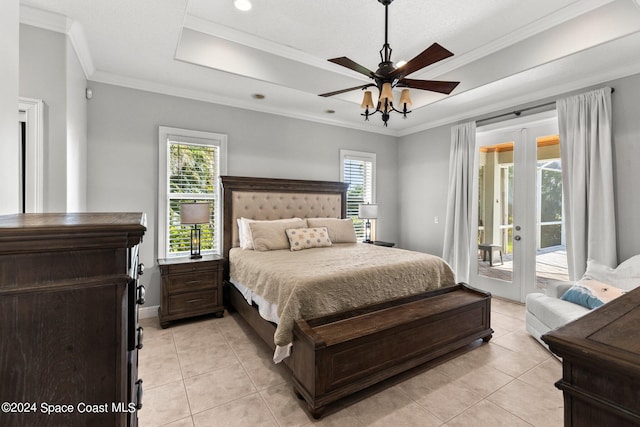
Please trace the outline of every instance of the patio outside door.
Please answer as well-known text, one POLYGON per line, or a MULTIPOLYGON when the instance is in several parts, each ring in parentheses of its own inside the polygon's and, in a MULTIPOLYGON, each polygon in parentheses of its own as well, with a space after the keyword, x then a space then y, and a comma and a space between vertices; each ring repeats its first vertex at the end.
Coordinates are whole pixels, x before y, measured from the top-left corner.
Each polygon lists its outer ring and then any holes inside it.
POLYGON ((470 281, 473 286, 490 292, 496 296, 523 302, 528 293, 540 291, 549 280, 566 280, 566 252, 564 246, 564 227, 562 207, 562 192, 560 150, 556 111, 548 112, 477 128, 478 159, 475 177, 473 214, 478 232, 478 251, 471 254, 470 281))

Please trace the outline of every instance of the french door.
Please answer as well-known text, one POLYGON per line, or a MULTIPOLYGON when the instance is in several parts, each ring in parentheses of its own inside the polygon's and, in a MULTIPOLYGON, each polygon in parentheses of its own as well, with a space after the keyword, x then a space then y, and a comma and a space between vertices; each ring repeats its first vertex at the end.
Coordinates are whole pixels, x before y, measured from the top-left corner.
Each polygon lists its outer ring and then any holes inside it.
POLYGON ((566 252, 564 248, 564 225, 562 207, 562 179, 557 119, 555 111, 548 112, 477 128, 476 138, 478 150, 474 183, 473 210, 474 225, 478 232, 478 245, 471 248, 470 282, 474 286, 490 292, 494 295, 523 303, 527 293, 539 291, 550 280, 563 280, 566 273, 566 252))

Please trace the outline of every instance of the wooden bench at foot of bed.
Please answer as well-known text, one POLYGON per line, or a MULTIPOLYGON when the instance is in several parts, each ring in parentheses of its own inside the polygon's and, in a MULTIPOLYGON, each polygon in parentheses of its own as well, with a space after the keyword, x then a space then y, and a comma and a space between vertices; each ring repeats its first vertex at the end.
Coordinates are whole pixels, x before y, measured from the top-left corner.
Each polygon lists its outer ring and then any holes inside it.
MULTIPOLYGON (((297 320, 294 329, 294 341, 291 356, 283 361, 292 371, 295 393, 306 401, 309 411, 315 418, 319 418, 327 405, 468 345, 479 339, 489 342, 493 332, 490 326, 491 295, 459 283, 459 285, 308 320, 297 320)), ((248 306, 242 297, 233 286, 229 285, 231 303, 234 307, 272 348, 275 326, 264 322, 253 307, 248 306)))

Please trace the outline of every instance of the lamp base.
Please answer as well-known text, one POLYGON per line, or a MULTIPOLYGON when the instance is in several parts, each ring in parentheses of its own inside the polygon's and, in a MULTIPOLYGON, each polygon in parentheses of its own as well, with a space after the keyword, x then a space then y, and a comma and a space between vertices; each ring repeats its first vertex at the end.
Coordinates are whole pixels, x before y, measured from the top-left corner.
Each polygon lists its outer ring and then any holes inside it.
POLYGON ((191 240, 190 259, 198 259, 202 258, 200 251, 200 235, 201 237, 200 229, 195 224, 191 231, 191 240))

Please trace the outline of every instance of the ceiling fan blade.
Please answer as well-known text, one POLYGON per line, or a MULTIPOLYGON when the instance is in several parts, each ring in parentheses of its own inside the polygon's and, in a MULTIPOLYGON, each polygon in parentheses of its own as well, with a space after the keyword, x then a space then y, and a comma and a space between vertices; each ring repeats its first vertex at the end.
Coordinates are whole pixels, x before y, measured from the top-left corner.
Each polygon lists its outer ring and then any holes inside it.
POLYGON ((434 43, 421 53, 402 66, 396 69, 391 77, 402 74, 404 77, 427 66, 447 58, 454 55, 454 54, 437 43, 434 43))
POLYGON ((322 94, 319 94, 319 96, 328 97, 339 94, 347 92, 358 89, 363 89, 370 86, 375 86, 372 84, 368 84, 364 85, 361 85, 354 87, 349 88, 336 91, 322 94))
POLYGON ((328 61, 332 62, 358 72, 367 76, 368 77, 372 78, 374 73, 370 70, 363 66, 346 57, 340 57, 338 58, 328 59, 328 61))
POLYGON ((407 87, 412 88, 437 92, 445 94, 450 94, 457 86, 461 82, 445 81, 424 80, 406 79, 402 79, 398 82, 397 86, 403 86, 407 87))

